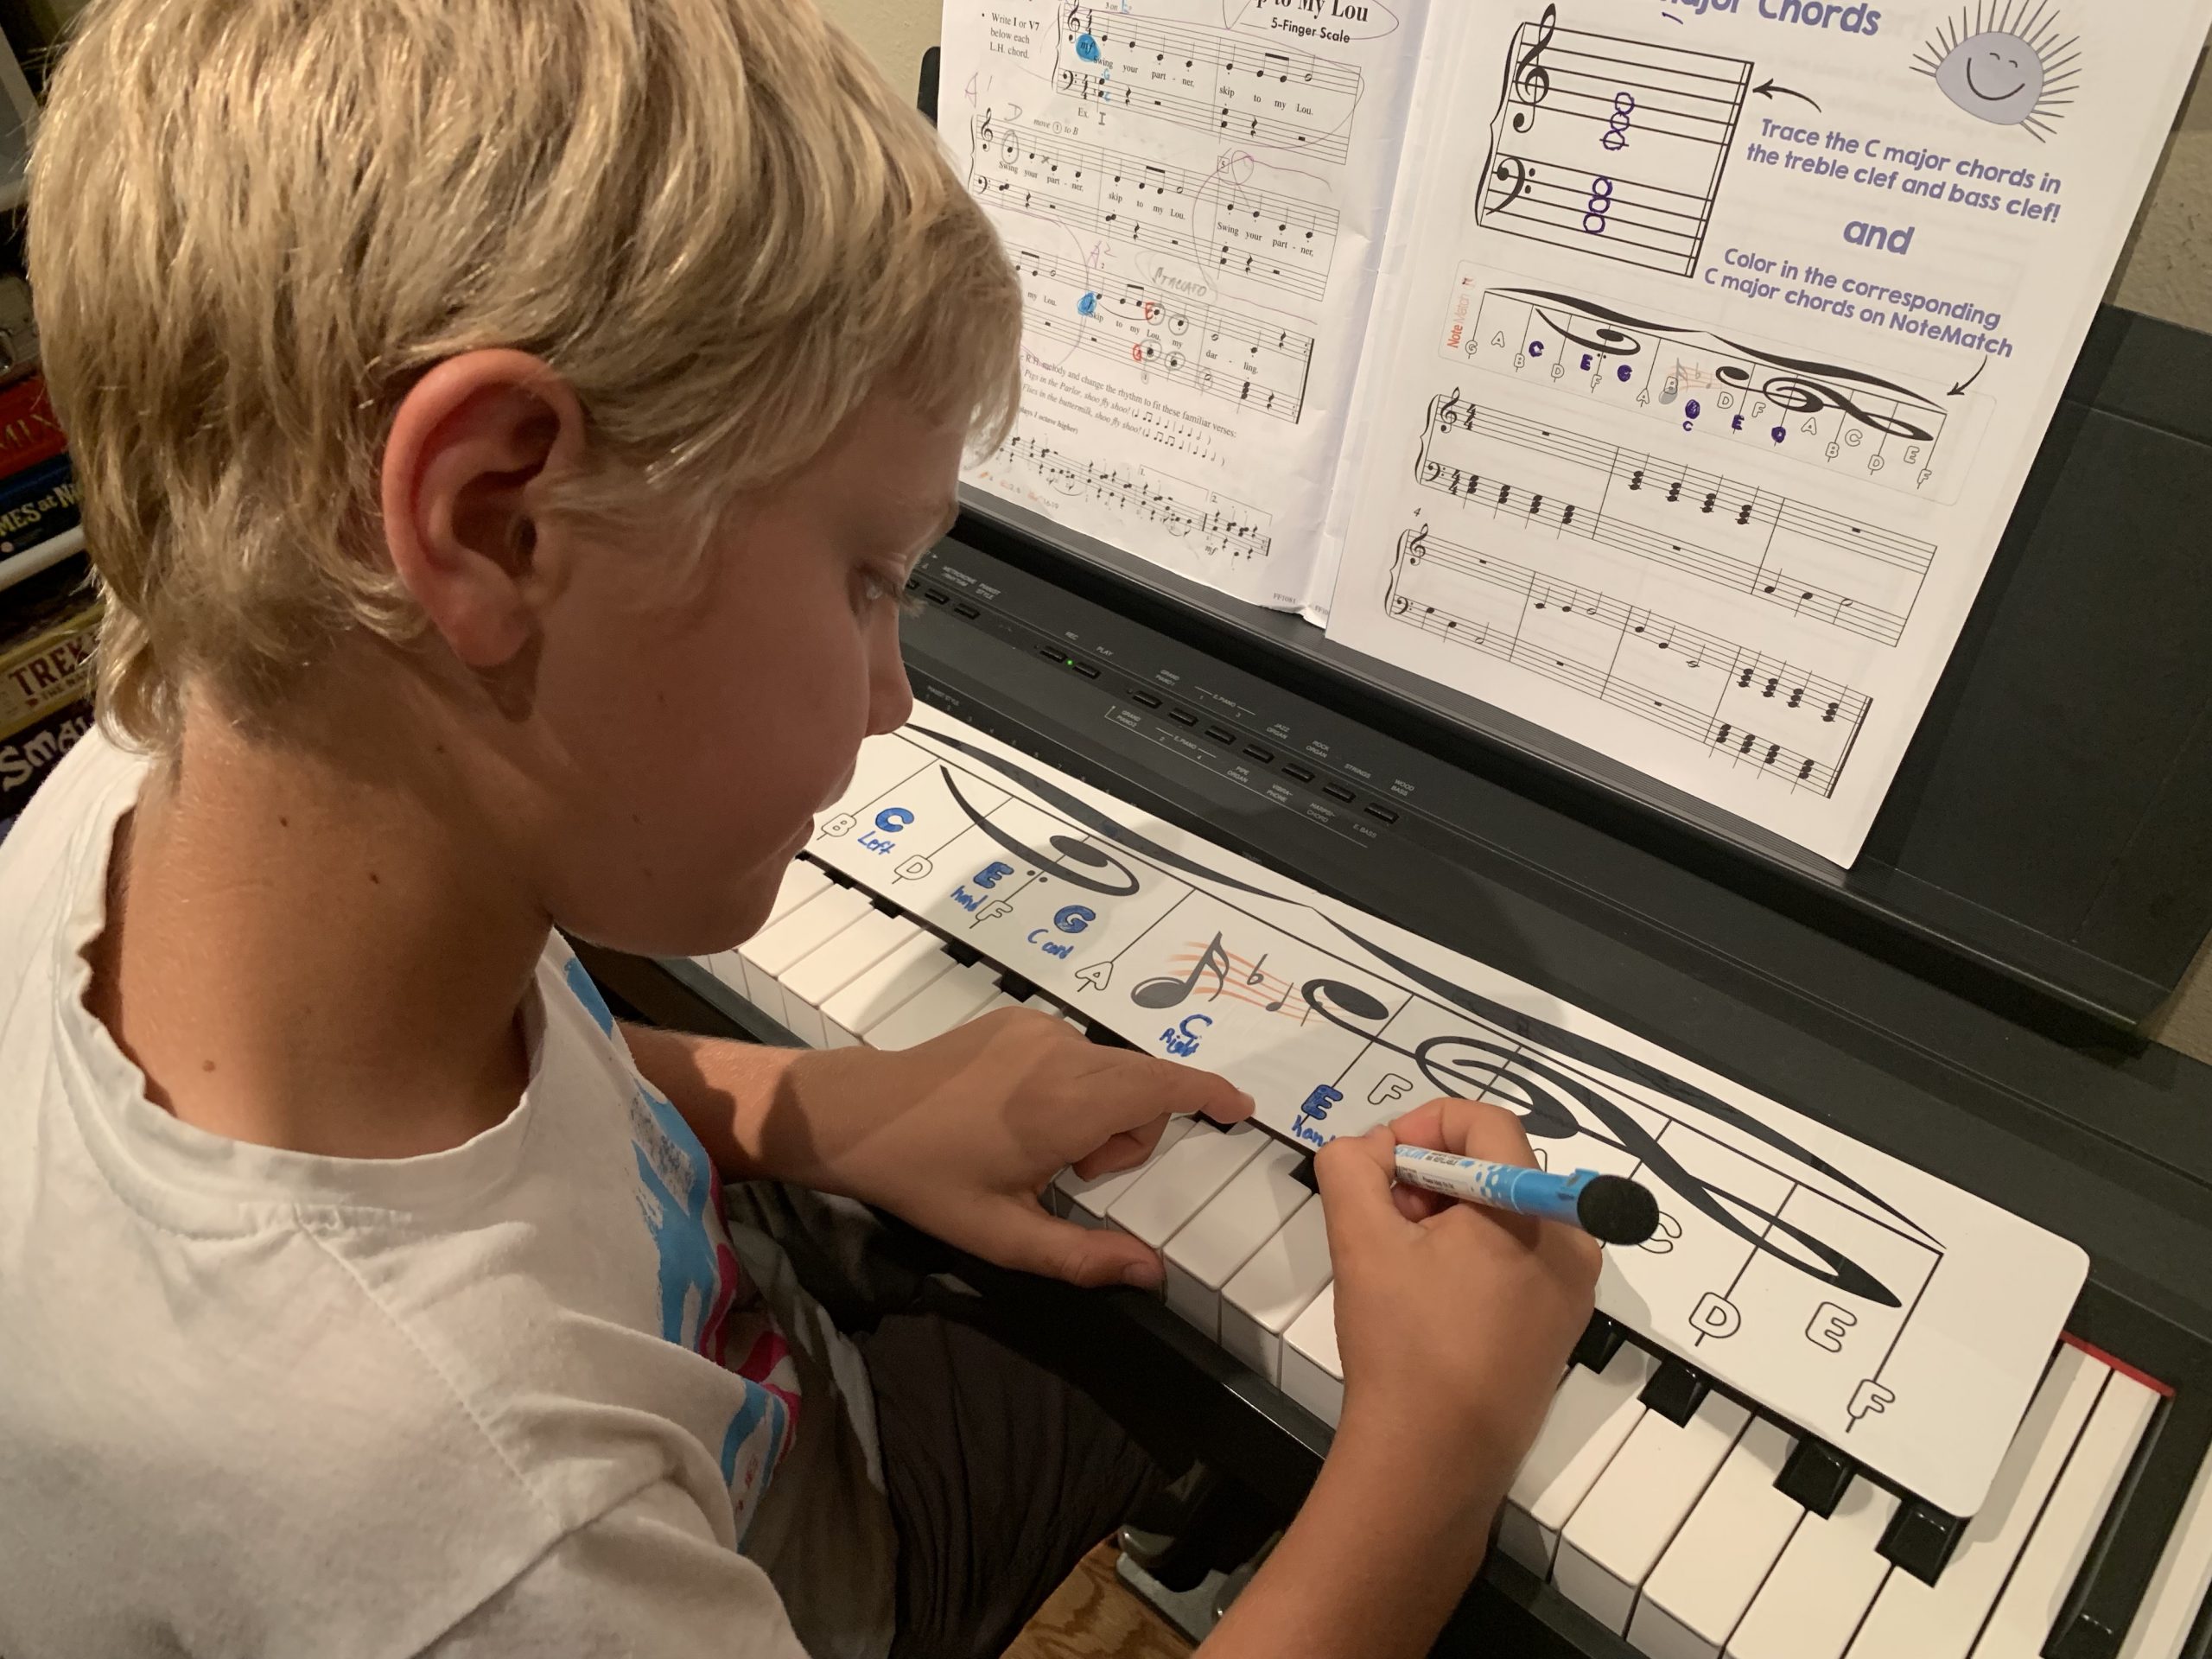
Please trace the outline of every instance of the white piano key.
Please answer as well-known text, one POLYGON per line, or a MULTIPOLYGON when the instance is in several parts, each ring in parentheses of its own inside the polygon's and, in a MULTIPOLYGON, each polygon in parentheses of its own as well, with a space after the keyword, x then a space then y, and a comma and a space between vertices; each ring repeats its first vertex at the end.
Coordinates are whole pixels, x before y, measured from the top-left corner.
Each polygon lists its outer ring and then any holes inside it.
POLYGON ((1147 1163, 1089 1179, 1077 1177, 1071 1168, 1062 1173, 1055 1185, 1068 1201, 1067 1217, 1087 1226, 1106 1227, 1110 1206, 1192 1130, 1193 1122, 1185 1116, 1170 1119, 1147 1163))
POLYGON ((2061 1345, 2006 1454, 1986 1503, 1963 1532, 1950 1560, 1934 1586, 1901 1571, 1891 1574, 1849 1651, 1854 1659, 1966 1659, 2094 1407, 2108 1369, 2071 1345, 2061 1345))
MULTIPOLYGON (((755 933, 765 931, 801 904, 828 890, 833 884, 820 866, 804 859, 797 859, 786 867, 770 912, 755 933)), ((700 963, 721 982, 741 995, 748 994, 741 950, 734 949, 699 959, 700 963)))
POLYGON ((1500 1516, 1499 1544, 1505 1553, 1541 1577, 1549 1577, 1560 1533, 1646 1411, 1637 1397, 1656 1366, 1652 1355, 1634 1344, 1624 1343, 1601 1373, 1571 1366, 1531 1448, 1516 1474, 1500 1516))
POLYGON ((999 995, 995 969, 981 962, 958 968, 934 982, 881 1020, 858 1033, 868 1046, 888 1050, 906 1049, 931 1039, 965 1022, 999 995))
POLYGON ((821 1009, 828 1047, 858 1046, 861 1034, 882 1021, 931 984, 952 973, 957 965, 934 935, 922 932, 830 996, 821 1009))
POLYGON ((1561 1593, 1617 1634, 1625 1634, 1637 1593, 1726 1460, 1750 1418, 1746 1407, 1711 1393, 1686 1425, 1679 1426, 1656 1412, 1646 1411, 1561 1533, 1553 1575, 1561 1593))
POLYGON ((1340 1421, 1344 1391, 1333 1314, 1333 1283, 1330 1284, 1289 1325, 1282 1337, 1281 1388, 1287 1395, 1333 1427, 1340 1421))
POLYGON ((1727 1659, 1840 1659, 1891 1569, 1876 1547, 1900 1503, 1897 1496, 1856 1476, 1834 1513, 1826 1518, 1806 1513, 1726 1645, 1727 1659))
POLYGON ((1319 1200, 1293 1173, 1305 1160, 1290 1147, 1271 1141, 1168 1243, 1164 1252, 1166 1300, 1170 1306, 1216 1343, 1221 1340, 1222 1291, 1233 1275, 1306 1203, 1319 1200))
POLYGON ((1283 1332, 1331 1282, 1332 1274, 1323 1208, 1319 1200, 1299 1208, 1229 1281, 1222 1294, 1221 1341, 1225 1351, 1273 1383, 1281 1384, 1283 1332))
POLYGON ((2126 1374, 2111 1370, 2084 1428, 1973 1652, 1973 1659, 2033 1659, 2041 1652, 2098 1526, 2158 1402, 2155 1391, 2126 1374))
POLYGON ((2212 1593, 2212 1452, 2207 1453, 2176 1527, 2168 1540, 2142 1604, 2129 1630, 2119 1659, 2180 1659, 2199 1611, 2212 1593))
POLYGON ((829 876, 820 866, 804 859, 795 859, 786 869, 768 916, 759 931, 763 931, 799 906, 828 889, 832 884, 829 876))
POLYGON ((1769 1421, 1753 1420, 1646 1582, 1630 1624, 1628 1642, 1649 1659, 1717 1659, 1807 1511, 1773 1484, 1795 1444, 1785 1432, 1769 1421))
POLYGON ((1142 1177, 1110 1207, 1109 1222, 1159 1250, 1255 1156, 1268 1138, 1249 1124, 1240 1124, 1224 1133, 1217 1129, 1185 1135, 1170 1153, 1155 1160, 1142 1177))
POLYGON ((923 936, 922 931, 909 920, 870 907, 856 922, 796 963, 781 978, 787 1028, 811 1047, 826 1047, 828 1037, 820 1008, 833 995, 912 939, 923 936))
POLYGON ((785 1001, 780 987, 781 976, 800 959, 858 921, 872 909, 868 897, 857 890, 834 886, 799 905, 741 947, 749 999, 764 1014, 786 1024, 785 1001))

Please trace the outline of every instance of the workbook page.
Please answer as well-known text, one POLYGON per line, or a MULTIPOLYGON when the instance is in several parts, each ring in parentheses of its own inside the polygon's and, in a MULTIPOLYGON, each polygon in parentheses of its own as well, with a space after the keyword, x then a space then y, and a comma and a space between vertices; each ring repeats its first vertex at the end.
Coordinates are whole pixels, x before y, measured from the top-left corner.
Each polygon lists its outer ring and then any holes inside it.
POLYGON ((1854 861, 1976 595, 2131 224, 2212 17, 2212 0, 2093 7, 2080 0, 1506 0, 1438 11, 1416 99, 1360 423, 1364 433, 1330 636, 1510 709, 1847 865, 1854 861))
POLYGON ((1010 442, 966 474, 969 481, 1072 528, 1253 602, 1295 610, 1326 589, 1334 556, 1325 527, 1427 0, 1144 0, 1108 7, 949 0, 944 15, 938 124, 957 166, 1000 229, 1024 287, 1024 411, 1010 442))

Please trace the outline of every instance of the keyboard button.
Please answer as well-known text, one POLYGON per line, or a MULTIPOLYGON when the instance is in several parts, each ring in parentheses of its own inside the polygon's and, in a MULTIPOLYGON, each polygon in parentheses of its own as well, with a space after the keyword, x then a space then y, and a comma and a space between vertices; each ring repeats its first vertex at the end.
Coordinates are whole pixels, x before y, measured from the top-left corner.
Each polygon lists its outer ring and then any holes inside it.
POLYGON ((1721 1467, 1749 1420, 1748 1409, 1721 1395, 1708 1394, 1686 1424, 1677 1426, 1654 1408, 1648 1409, 1562 1532, 1554 1567, 1554 1580, 1561 1593, 1616 1634, 1625 1634, 1637 1592, 1721 1467))
POLYGON ((956 964, 934 936, 919 931, 915 937, 830 997, 822 1008, 827 1046, 835 1047, 857 1046, 862 1033, 881 1021, 932 983, 955 970, 956 964))
POLYGON ((955 604, 952 607, 953 613, 965 620, 974 620, 979 618, 981 613, 979 608, 965 601, 962 601, 955 604))
POLYGON ((1262 764, 1271 764, 1274 758, 1274 752, 1258 745, 1246 745, 1242 752, 1246 757, 1262 764))
POLYGON ((913 923, 871 907, 860 919, 797 963, 781 979, 787 1028, 810 1047, 828 1046, 827 1032, 820 1009, 831 995, 906 943, 924 935, 913 923))
POLYGON ((1323 1290, 1292 1323, 1284 1333, 1281 1388, 1287 1395, 1332 1427, 1340 1421, 1343 1404, 1343 1386, 1333 1311, 1333 1283, 1323 1290))
POLYGON ((2172 1531, 2121 1649, 2119 1659, 2187 1659, 2184 1647, 2196 1626, 2198 1639, 2193 1653, 2212 1650, 2212 1453, 2208 1453, 2201 1465, 2177 1527, 2172 1531))
POLYGON ((975 963, 957 969, 935 982, 876 1025, 857 1034, 868 1046, 886 1050, 901 1050, 929 1041, 965 1022, 1000 994, 994 973, 986 964, 975 963))
POLYGON ((1200 1211, 1258 1152, 1268 1137, 1249 1124, 1239 1124, 1226 1134, 1189 1134, 1169 1154, 1156 1160, 1142 1179, 1109 1208, 1109 1220, 1155 1249, 1163 1249, 1170 1239, 1200 1211))
POLYGON ((1388 824, 1395 824, 1400 816, 1396 811, 1379 804, 1370 804, 1364 809, 1367 815, 1388 824))
POLYGON ((1349 804, 1356 799, 1355 792, 1349 788, 1332 783, 1323 783, 1322 792, 1341 802, 1349 804))
POLYGON ((1804 1515, 1802 1508, 1777 1491, 1775 1482, 1791 1449, 1789 1436, 1772 1422, 1753 1420, 1646 1582, 1629 1627, 1628 1642, 1649 1659, 1718 1659, 1804 1515))
POLYGON ((1214 741, 1226 745, 1234 744, 1236 740, 1235 733, 1229 728, 1218 726, 1209 726, 1205 730, 1205 735, 1214 741))
POLYGON ((1560 1533, 1645 1413, 1637 1396, 1656 1367, 1651 1356, 1642 1348, 1624 1344, 1601 1372, 1570 1367, 1533 1446, 1516 1474, 1500 1516, 1499 1548, 1541 1577, 1549 1576, 1560 1533))
POLYGON ((1840 1659, 1891 1569, 1875 1547, 1898 1506, 1898 1497, 1861 1477, 1853 1479, 1841 1500, 1827 1517, 1810 1512, 1796 1529, 1727 1645, 1728 1659, 1840 1659))
POLYGON ((1847 1491, 1856 1471, 1851 1459, 1824 1442, 1810 1439, 1799 1442, 1777 1480, 1777 1488, 1816 1517, 1826 1519, 1832 1516, 1847 1491))
POLYGON ((1973 1659, 2036 1659, 2044 1645, 2097 1528, 2159 1400, 2156 1392, 2132 1377, 2109 1370, 2096 1404, 1973 1653, 1973 1659))
POLYGON ((1063 1172, 1055 1184, 1069 1202, 1068 1217, 1084 1225, 1101 1228, 1109 1226, 1108 1213, 1111 1206, 1188 1133, 1192 1126, 1189 1117, 1178 1116, 1169 1120, 1147 1162, 1128 1169, 1114 1172, 1087 1180, 1076 1175, 1071 1169, 1063 1172))
POLYGON ((1330 1283, 1331 1269, 1322 1207, 1318 1199, 1299 1208, 1275 1235, 1265 1242, 1223 1289, 1222 1344, 1228 1352, 1273 1383, 1281 1383, 1281 1336, 1288 1325, 1330 1283))
POLYGON ((1283 774, 1295 781, 1305 783, 1312 782, 1315 775, 1311 769, 1294 763, 1285 763, 1281 769, 1283 774))
POLYGON ((1679 1427, 1688 1424, 1710 1392, 1711 1381, 1684 1362, 1670 1357, 1662 1363, 1640 1397, 1645 1407, 1679 1427))
POLYGON ((1140 690, 1132 690, 1129 694, 1132 700, 1147 708, 1157 709, 1161 707, 1161 699, 1152 693, 1140 690))
POLYGON ((1168 1243, 1164 1253, 1166 1300, 1170 1306, 1211 1339, 1220 1342, 1222 1291, 1229 1281, 1313 1196, 1292 1173, 1305 1160, 1292 1147, 1270 1141, 1168 1243))
POLYGON ((2072 1346, 2060 1346, 2009 1448, 1982 1509, 1971 1521, 1934 1586, 1904 1573, 1891 1573, 1850 1650, 1853 1659, 1966 1659, 2089 1415, 2107 1370, 2072 1346))
POLYGON ((949 601, 950 594, 942 589, 932 587, 925 589, 925 596, 931 604, 943 605, 949 601))
POLYGON ((851 888, 832 886, 741 946, 749 998, 760 1011, 779 1022, 788 1023, 779 980, 797 962, 873 912, 867 896, 851 888))
POLYGON ((1181 725, 1188 727, 1195 727, 1198 717, 1190 710, 1178 707, 1170 707, 1166 711, 1170 719, 1181 725))

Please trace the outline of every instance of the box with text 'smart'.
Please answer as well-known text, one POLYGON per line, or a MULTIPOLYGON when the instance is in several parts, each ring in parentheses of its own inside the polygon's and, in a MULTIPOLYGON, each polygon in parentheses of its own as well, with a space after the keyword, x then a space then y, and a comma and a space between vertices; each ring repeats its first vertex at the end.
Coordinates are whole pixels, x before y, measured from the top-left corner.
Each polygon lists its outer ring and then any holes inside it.
POLYGON ((0 644, 0 820, 19 812, 31 792, 92 723, 95 643, 102 607, 98 599, 79 590, 27 619, 16 636, 0 644))

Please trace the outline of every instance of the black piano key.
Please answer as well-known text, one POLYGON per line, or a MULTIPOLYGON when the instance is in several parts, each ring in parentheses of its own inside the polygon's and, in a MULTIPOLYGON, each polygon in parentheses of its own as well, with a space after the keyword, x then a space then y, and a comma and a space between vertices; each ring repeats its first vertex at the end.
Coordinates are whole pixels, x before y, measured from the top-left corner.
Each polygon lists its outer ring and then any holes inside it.
POLYGON ((1619 1325, 1601 1313, 1594 1313, 1570 1357, 1571 1363, 1600 1373, 1605 1369, 1625 1340, 1626 1333, 1619 1325))
POLYGON ((1135 1050, 1135 1045, 1121 1037, 1101 1024, 1092 1024, 1086 1027, 1085 1034, 1088 1040, 1096 1045, 1135 1050))
POLYGON ((1290 1173, 1294 1179, 1311 1192, 1318 1193, 1318 1184, 1314 1171, 1314 1158, 1310 1152, 1300 1159, 1290 1173))
POLYGON ((1038 994, 1039 988, 1033 982, 1010 970, 1001 975, 997 982, 1001 992, 1017 1001, 1026 1001, 1038 994))
POLYGON ((1936 1584, 1966 1529, 1967 1518, 1948 1514, 1919 1499, 1904 1503, 1892 1517, 1878 1546, 1878 1553, 1899 1568, 1932 1586, 1936 1584))
POLYGON ((957 966, 964 968, 972 965, 981 959, 980 952, 971 946, 959 941, 948 939, 943 942, 944 951, 957 966))
POLYGON ((1678 1427, 1687 1426, 1711 1390, 1711 1381, 1680 1359, 1666 1358, 1646 1384, 1639 1397, 1642 1404, 1678 1427))
POLYGON ((2212 1440, 2212 1391, 2200 1389, 2177 1395, 2161 1406, 2150 1422, 2089 1548, 2044 1650, 2047 1659, 2113 1659, 2118 1653, 2212 1440))
POLYGON ((2209 1596, 2198 1610, 2197 1616, 2190 1633, 2183 1641, 2180 1659, 2212 1659, 2212 1596, 2209 1596))
POLYGON ((1830 1445, 1809 1437, 1798 1442, 1775 1482, 1775 1486, 1812 1514, 1825 1520, 1833 1515, 1857 1470, 1853 1461, 1830 1445))

